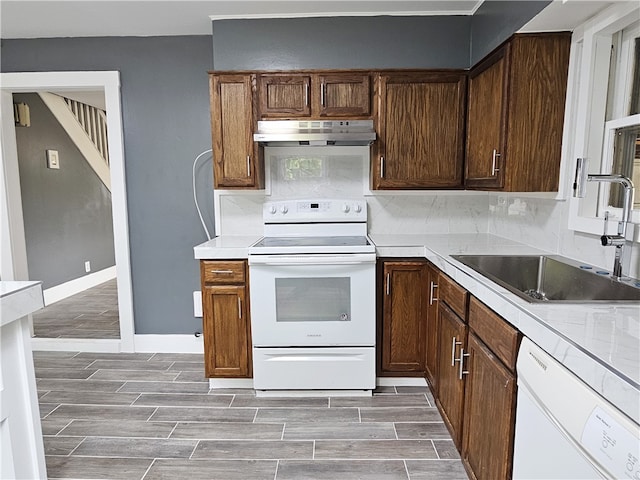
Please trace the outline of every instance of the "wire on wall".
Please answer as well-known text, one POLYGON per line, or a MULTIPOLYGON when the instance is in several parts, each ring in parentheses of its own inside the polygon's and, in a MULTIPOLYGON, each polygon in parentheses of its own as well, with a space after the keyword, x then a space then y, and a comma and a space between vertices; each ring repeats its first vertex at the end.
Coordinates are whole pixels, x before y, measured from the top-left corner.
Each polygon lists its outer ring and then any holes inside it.
POLYGON ((204 221, 198 202, 196 192, 196 185, 195 176, 196 166, 201 157, 209 153, 213 153, 211 148, 200 153, 195 159, 193 163, 192 170, 192 177, 193 197, 197 212, 203 228, 206 234, 208 240, 211 240, 211 236, 204 221))

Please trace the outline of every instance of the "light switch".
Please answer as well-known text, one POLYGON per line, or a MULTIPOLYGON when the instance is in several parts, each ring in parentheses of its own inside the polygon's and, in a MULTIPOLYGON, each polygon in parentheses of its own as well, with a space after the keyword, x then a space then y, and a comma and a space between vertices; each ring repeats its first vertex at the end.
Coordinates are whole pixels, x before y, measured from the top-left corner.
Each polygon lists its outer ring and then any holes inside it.
POLYGON ((47 166, 47 168, 54 169, 58 169, 60 168, 59 161, 59 155, 57 150, 46 150, 47 166))

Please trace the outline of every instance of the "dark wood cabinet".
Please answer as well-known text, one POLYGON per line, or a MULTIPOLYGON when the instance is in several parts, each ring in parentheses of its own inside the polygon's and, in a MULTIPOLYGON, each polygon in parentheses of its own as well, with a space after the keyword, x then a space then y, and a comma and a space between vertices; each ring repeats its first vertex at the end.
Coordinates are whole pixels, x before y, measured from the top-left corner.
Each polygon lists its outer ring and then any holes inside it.
POLYGON ((437 380, 438 376, 437 370, 438 366, 438 308, 439 270, 429 263, 427 269, 427 277, 429 288, 427 307, 427 314, 426 318, 427 322, 426 331, 426 352, 425 375, 431 387, 432 393, 437 394, 438 388, 437 380))
POLYGON ((470 73, 468 81, 467 127, 465 175, 465 185, 469 187, 488 188, 498 189, 504 187, 504 171, 501 157, 504 152, 506 120, 506 111, 507 55, 508 47, 504 47, 470 73))
POLYGON ((437 400, 444 420, 458 449, 461 450, 462 440, 464 397, 465 380, 463 373, 466 346, 467 328, 463 320, 446 304, 441 302, 439 306, 438 320, 438 387, 437 400))
POLYGON ((377 131, 379 136, 371 160, 372 189, 414 189, 437 188, 460 188, 463 181, 464 133, 466 73, 462 72, 406 72, 402 73, 382 73, 377 76, 375 98, 377 131))
POLYGON ((259 80, 260 118, 312 118, 335 117, 365 118, 371 115, 370 77, 369 73, 331 72, 322 73, 304 73, 260 74, 259 80))
POLYGON ((300 74, 274 74, 270 75, 260 75, 259 80, 260 118, 279 117, 307 117, 311 115, 310 91, 311 79, 310 75, 300 74))
POLYGON ((259 146, 253 141, 253 132, 255 124, 255 75, 243 74, 210 74, 210 100, 214 182, 214 188, 262 188, 264 182, 263 163, 259 146))
POLYGON ((479 301, 472 296, 469 307, 469 319, 468 358, 466 362, 465 408, 461 459, 473 479, 482 480, 506 480, 511 478, 515 424, 515 413, 517 390, 515 371, 517 352, 521 337, 519 332, 479 301))
POLYGON ((411 260, 407 261, 383 261, 379 285, 379 296, 382 306, 381 337, 379 341, 380 361, 378 370, 380 375, 398 374, 420 376, 424 376, 428 298, 428 269, 426 261, 411 260))
POLYGON ((521 334, 502 318, 467 292, 447 275, 439 274, 438 331, 438 367, 436 401, 445 422, 460 453, 464 465, 470 477, 475 480, 506 480, 510 478, 512 469, 516 397, 517 389, 515 367, 521 334))
POLYGON ((320 90, 311 97, 319 103, 314 109, 320 117, 347 117, 351 118, 370 117, 371 113, 371 93, 370 88, 371 80, 369 74, 345 73, 317 74, 313 86, 320 90))
POLYGON ((469 188, 511 191, 557 191, 558 187, 566 90, 570 45, 570 33, 563 32, 539 34, 517 34, 496 51, 473 68, 469 74, 465 176, 465 186, 469 188))
POLYGON ((512 455, 515 424, 516 378, 473 332, 468 337, 468 358, 466 362, 467 372, 464 402, 465 406, 462 453, 463 461, 476 480, 506 480, 510 478, 512 467, 512 455))
POLYGON ((203 308, 203 330, 205 357, 205 376, 210 377, 235 377, 239 378, 252 376, 250 322, 249 316, 248 287, 246 280, 247 265, 245 260, 216 261, 201 261, 201 277, 203 308))

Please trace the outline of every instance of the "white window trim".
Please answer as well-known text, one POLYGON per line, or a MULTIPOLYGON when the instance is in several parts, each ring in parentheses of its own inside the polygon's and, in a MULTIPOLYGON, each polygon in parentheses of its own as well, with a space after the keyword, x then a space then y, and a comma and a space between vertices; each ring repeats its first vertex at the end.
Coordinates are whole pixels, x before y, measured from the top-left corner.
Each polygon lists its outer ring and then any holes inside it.
MULTIPOLYGON (((572 132, 573 142, 563 153, 563 171, 565 175, 565 186, 573 183, 577 158, 587 158, 589 162, 588 171, 592 173, 602 173, 602 153, 605 146, 605 136, 603 132, 607 102, 607 87, 610 63, 612 36, 617 32, 634 24, 640 17, 640 9, 635 2, 627 2, 612 5, 574 30, 572 42, 567 93, 567 114, 565 118, 565 132, 572 132)), ((586 186, 587 194, 585 198, 573 198, 571 186, 566 189, 569 202, 569 214, 568 225, 571 230, 598 235, 603 233, 603 219, 596 216, 599 199, 597 182, 589 182, 586 186)), ((634 212, 633 222, 640 220, 640 216, 636 219, 638 212, 634 212)), ((636 242, 640 230, 636 229, 636 242)))

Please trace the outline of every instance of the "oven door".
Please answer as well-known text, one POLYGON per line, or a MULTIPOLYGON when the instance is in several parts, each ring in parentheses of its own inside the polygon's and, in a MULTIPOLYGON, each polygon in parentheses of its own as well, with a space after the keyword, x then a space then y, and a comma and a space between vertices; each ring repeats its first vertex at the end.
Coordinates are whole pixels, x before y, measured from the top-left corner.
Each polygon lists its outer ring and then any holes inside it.
POLYGON ((375 254, 306 255, 253 255, 249 256, 250 274, 250 292, 252 336, 254 347, 348 346, 375 346, 375 254))

